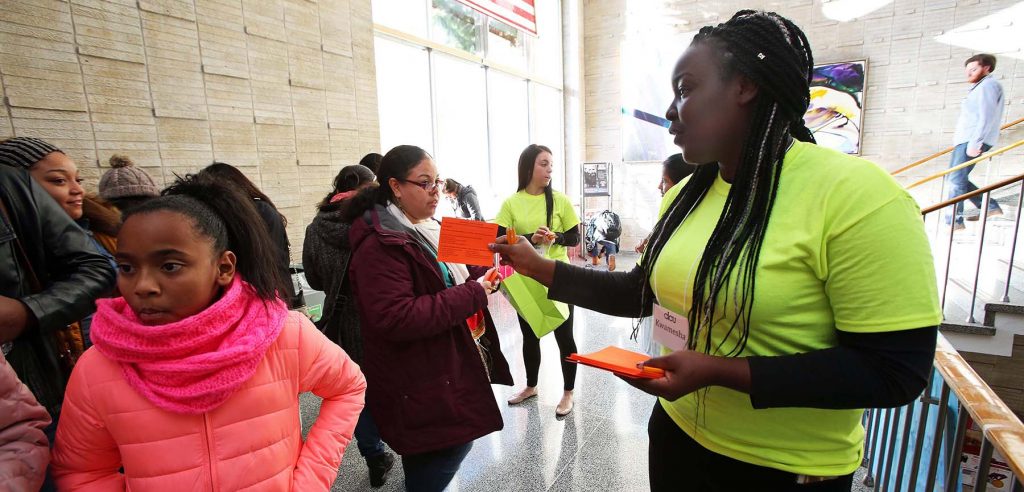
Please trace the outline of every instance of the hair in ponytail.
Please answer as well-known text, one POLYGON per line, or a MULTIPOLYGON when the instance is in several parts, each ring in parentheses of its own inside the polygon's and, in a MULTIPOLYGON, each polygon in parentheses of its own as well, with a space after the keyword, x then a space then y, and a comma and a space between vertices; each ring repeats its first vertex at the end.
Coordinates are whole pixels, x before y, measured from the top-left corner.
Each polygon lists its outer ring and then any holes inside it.
POLYGON ((236 167, 227 163, 215 162, 198 172, 199 176, 207 177, 219 183, 230 184, 239 189, 245 195, 254 200, 260 200, 270 205, 279 215, 283 224, 287 226, 288 222, 287 217, 280 213, 270 198, 264 193, 240 170, 236 167))
POLYGON ((448 177, 445 181, 444 192, 447 193, 457 193, 462 187, 461 183, 448 177))
POLYGON ((373 182, 376 178, 374 172, 369 168, 359 164, 346 166, 340 170, 334 179, 332 191, 327 194, 316 207, 322 211, 329 206, 334 195, 359 189, 363 185, 373 182))
MULTIPOLYGON (((691 348, 727 356, 738 356, 743 352, 749 336, 751 312, 754 300, 757 264, 780 182, 783 161, 790 138, 813 143, 814 137, 803 122, 803 115, 809 103, 809 87, 813 66, 813 58, 809 42, 800 28, 787 19, 773 12, 742 10, 725 23, 701 28, 691 45, 705 44, 717 52, 722 76, 726 79, 741 75, 747 77, 759 87, 742 152, 742 159, 722 212, 700 259, 694 283, 690 312, 691 348), (734 319, 721 338, 723 345, 733 332, 738 333, 737 341, 730 347, 713 347, 710 332, 726 306, 735 310, 734 319), (694 336, 707 329, 707 336, 694 336), (704 347, 695 345, 703 339, 704 347)), ((719 172, 717 164, 700 165, 655 227, 644 260, 645 272, 650 276, 659 256, 674 232, 709 191, 719 172)))
POLYGON ((157 197, 127 211, 125 220, 132 216, 160 211, 169 211, 179 213, 191 219, 195 230, 200 234, 212 240, 215 255, 230 250, 237 258, 236 271, 252 286, 259 297, 267 301, 277 299, 286 293, 286 281, 283 277, 274 252, 275 246, 266 227, 253 227, 263 223, 251 199, 234 186, 226 186, 209 176, 187 175, 178 179, 157 197))
POLYGON ((430 159, 431 155, 421 148, 410 145, 399 145, 392 149, 383 156, 377 174, 378 187, 366 187, 351 199, 343 218, 345 222, 350 222, 361 216, 376 205, 385 205, 395 200, 389 181, 393 178, 400 181, 405 180, 412 169, 425 159, 430 159))
MULTIPOLYGON (((535 144, 530 144, 521 153, 518 163, 518 186, 517 191, 521 191, 528 187, 532 180, 537 156, 544 152, 552 154, 552 151, 546 146, 535 144)), ((546 209, 546 226, 551 228, 554 204, 552 185, 549 183, 544 189, 546 209)))

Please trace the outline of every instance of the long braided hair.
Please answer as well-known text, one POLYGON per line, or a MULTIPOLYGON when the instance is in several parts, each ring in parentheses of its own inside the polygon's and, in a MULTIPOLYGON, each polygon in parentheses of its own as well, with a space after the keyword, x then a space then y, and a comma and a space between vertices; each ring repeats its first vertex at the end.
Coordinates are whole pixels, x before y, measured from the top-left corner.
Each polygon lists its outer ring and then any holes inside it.
MULTIPOLYGON (((812 74, 813 60, 810 46, 804 33, 792 22, 776 13, 748 10, 738 11, 727 23, 702 28, 690 45, 706 44, 718 52, 724 80, 741 73, 759 87, 742 152, 741 162, 718 222, 700 259, 694 284, 689 316, 691 349, 698 349, 698 337, 704 341, 701 351, 726 356, 739 356, 748 341, 756 278, 755 271, 779 184, 784 156, 791 137, 808 143, 815 140, 801 119, 809 103, 809 82, 812 74), (717 313, 720 317, 725 310, 732 306, 736 315, 718 347, 713 347, 711 331, 717 313), (730 347, 722 347, 736 329, 740 330, 738 341, 730 347), (729 293, 729 284, 734 284, 733 293, 729 293)), ((657 260, 673 233, 699 204, 718 176, 718 165, 700 165, 655 227, 643 266, 649 279, 657 260)))

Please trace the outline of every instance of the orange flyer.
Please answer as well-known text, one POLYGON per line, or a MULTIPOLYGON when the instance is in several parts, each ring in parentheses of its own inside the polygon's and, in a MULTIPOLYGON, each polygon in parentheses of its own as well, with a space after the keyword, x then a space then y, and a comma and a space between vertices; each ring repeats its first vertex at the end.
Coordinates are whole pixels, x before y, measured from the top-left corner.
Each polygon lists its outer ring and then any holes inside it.
POLYGON ((589 354, 572 354, 568 357, 569 361, 609 371, 615 374, 635 378, 656 379, 664 377, 664 371, 658 368, 648 367, 641 369, 637 367, 638 363, 644 362, 652 358, 646 354, 634 352, 613 346, 609 346, 597 352, 589 354))
POLYGON ((487 246, 495 241, 498 230, 498 224, 448 217, 443 217, 441 223, 441 229, 438 253, 438 261, 479 266, 494 266, 494 254, 487 246))

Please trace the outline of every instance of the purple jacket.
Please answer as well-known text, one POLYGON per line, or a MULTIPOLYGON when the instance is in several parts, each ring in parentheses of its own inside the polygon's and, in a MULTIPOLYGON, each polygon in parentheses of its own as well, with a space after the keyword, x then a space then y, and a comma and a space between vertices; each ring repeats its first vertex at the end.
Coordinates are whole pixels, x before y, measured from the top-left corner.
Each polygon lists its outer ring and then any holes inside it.
MULTIPOLYGON (((382 207, 378 206, 353 222, 349 234, 353 253, 349 269, 362 323, 364 347, 363 371, 367 380, 366 400, 383 439, 401 455, 417 454, 464 444, 504 427, 481 356, 470 333, 466 319, 488 306, 487 294, 479 283, 472 281, 447 289, 440 268, 434 258, 415 238, 415 232, 405 227, 382 207)), ((492 364, 492 381, 511 385, 512 379, 492 322, 488 314, 488 329, 485 338, 492 364)), ((482 275, 485 271, 471 267, 471 275, 482 275)))

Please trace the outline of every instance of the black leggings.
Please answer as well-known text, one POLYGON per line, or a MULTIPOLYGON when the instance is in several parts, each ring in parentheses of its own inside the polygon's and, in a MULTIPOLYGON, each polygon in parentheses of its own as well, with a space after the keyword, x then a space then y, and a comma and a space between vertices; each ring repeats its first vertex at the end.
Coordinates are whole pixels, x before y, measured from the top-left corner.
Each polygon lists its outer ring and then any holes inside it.
POLYGON ((677 425, 662 407, 660 402, 656 402, 648 425, 649 443, 649 469, 651 492, 687 490, 714 492, 740 491, 797 492, 811 491, 822 492, 849 492, 852 486, 853 474, 826 481, 798 486, 796 474, 743 462, 709 451, 694 440, 677 425))
MULTIPOLYGON (((573 353, 577 352, 576 344, 573 335, 574 306, 570 305, 568 317, 564 323, 554 330, 554 336, 559 348, 561 366, 565 391, 573 391, 576 375, 576 364, 565 360, 573 353)), ((538 383, 538 376, 541 359, 540 341, 524 318, 518 317, 523 337, 523 355, 527 376, 527 387, 536 387, 538 383)))

